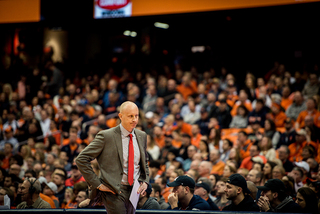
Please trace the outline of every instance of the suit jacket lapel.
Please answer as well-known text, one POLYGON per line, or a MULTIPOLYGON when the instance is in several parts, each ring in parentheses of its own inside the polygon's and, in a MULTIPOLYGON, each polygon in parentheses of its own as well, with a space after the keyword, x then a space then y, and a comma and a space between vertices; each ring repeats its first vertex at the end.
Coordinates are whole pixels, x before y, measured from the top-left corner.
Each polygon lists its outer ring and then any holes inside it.
POLYGON ((144 156, 145 154, 143 153, 144 149, 142 145, 142 140, 143 142, 142 136, 135 131, 135 134, 137 138, 137 142, 139 147, 140 153, 140 162, 143 161, 141 162, 145 162, 145 156, 144 156))
POLYGON ((122 168, 123 166, 123 154, 122 139, 121 133, 120 126, 117 126, 115 130, 114 141, 116 145, 118 152, 119 157, 121 164, 122 168))

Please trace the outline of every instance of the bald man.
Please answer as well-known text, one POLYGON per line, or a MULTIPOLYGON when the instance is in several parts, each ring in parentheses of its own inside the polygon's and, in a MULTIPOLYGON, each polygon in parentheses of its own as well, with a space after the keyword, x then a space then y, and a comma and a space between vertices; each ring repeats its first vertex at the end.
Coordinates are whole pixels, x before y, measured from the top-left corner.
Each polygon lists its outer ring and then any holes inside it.
POLYGON ((146 133, 134 128, 138 125, 139 115, 139 110, 136 104, 130 101, 126 101, 120 105, 120 111, 118 115, 121 121, 119 125, 111 129, 100 131, 95 138, 78 156, 76 160, 77 165, 83 176, 88 183, 92 190, 91 199, 100 198, 105 206, 108 214, 121 213, 136 213, 129 199, 132 189, 134 180, 139 180, 140 186, 137 192, 142 194, 147 188, 149 180, 148 155, 146 151, 147 139, 146 133), (100 173, 99 178, 94 172, 91 166, 91 160, 96 158, 100 168, 100 173))

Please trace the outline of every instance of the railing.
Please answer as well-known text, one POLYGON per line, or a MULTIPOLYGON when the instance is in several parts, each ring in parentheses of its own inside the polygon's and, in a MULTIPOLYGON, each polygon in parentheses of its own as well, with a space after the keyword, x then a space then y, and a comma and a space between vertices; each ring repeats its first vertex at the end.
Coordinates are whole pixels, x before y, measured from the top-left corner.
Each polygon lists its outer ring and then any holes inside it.
MULTIPOLYGON (((53 213, 57 213, 76 214, 80 214, 84 213, 97 214, 106 213, 106 209, 90 209, 83 208, 79 209, 22 209, 16 210, 18 209, 6 210, 0 210, 0 213, 15 213, 19 214, 23 213, 25 214, 44 213, 48 214, 53 213)), ((180 212, 186 213, 201 214, 205 213, 212 214, 219 214, 223 213, 230 214, 240 213, 249 214, 254 214, 258 212, 244 212, 236 211, 238 212, 222 211, 200 211, 192 210, 188 211, 182 210, 137 210, 136 213, 146 214, 165 213, 163 214, 182 213, 180 212)), ((272 214, 276 214, 278 213, 274 213, 272 214)))

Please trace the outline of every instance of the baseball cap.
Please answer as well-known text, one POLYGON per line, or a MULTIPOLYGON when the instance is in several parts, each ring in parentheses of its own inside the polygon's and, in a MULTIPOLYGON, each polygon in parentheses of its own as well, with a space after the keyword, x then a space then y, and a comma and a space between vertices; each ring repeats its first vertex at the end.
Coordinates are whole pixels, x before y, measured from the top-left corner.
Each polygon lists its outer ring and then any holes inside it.
POLYGON ((152 187, 150 183, 149 183, 146 190, 145 190, 148 195, 150 195, 152 191, 152 187))
POLYGON ((194 188, 195 186, 195 182, 191 177, 184 175, 180 176, 178 176, 173 182, 166 184, 170 187, 174 187, 182 185, 183 186, 188 186, 190 188, 194 188))
POLYGON ((242 188, 243 192, 247 193, 251 193, 249 189, 247 188, 247 184, 245 178, 241 175, 237 173, 236 173, 234 174, 233 174, 228 178, 227 183, 237 186, 242 188))
POLYGON ((297 136, 298 135, 301 135, 306 136, 307 134, 305 130, 306 129, 300 129, 296 131, 297 136))
POLYGON ((195 184, 196 187, 200 187, 204 188, 207 192, 208 193, 212 192, 210 191, 210 187, 207 183, 203 182, 199 182, 195 184))
POLYGON ((308 172, 310 171, 310 167, 308 163, 304 161, 300 161, 302 162, 295 162, 294 164, 299 167, 302 168, 308 172))
POLYGON ((47 184, 47 181, 45 177, 41 176, 38 178, 38 180, 40 183, 40 184, 44 183, 47 184))
POLYGON ((50 182, 46 184, 54 193, 57 193, 57 185, 55 183, 51 182, 50 182))
POLYGON ((149 111, 145 114, 146 119, 150 119, 153 118, 154 114, 153 112, 149 111))
POLYGON ((257 186, 258 189, 263 191, 267 191, 270 190, 276 192, 283 191, 284 193, 285 189, 285 186, 283 182, 279 179, 270 179, 263 185, 265 186, 257 186))

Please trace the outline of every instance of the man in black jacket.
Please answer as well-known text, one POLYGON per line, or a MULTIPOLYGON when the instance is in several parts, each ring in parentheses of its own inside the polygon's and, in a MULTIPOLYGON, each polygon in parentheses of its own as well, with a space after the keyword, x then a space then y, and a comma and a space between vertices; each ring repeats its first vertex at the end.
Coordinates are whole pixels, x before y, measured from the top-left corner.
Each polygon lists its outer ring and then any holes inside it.
POLYGON ((259 211, 259 208, 250 195, 249 196, 250 192, 247 186, 246 179, 245 181, 244 177, 237 173, 235 173, 230 176, 227 181, 225 192, 226 192, 227 199, 231 200, 233 202, 232 203, 224 208, 223 211, 259 211))
POLYGON ((219 210, 219 209, 215 203, 213 202, 209 196, 211 189, 208 183, 201 181, 197 181, 199 182, 195 184, 195 190, 194 194, 199 196, 203 199, 207 201, 211 208, 211 210, 219 210))
POLYGON ((258 201, 258 207, 259 205, 261 211, 268 212, 289 213, 301 213, 302 211, 299 205, 294 202, 292 198, 285 193, 285 186, 284 184, 281 180, 277 179, 269 179, 265 184, 264 186, 258 186, 257 188, 262 191, 260 197, 258 201))
POLYGON ((195 183, 193 179, 188 176, 185 175, 177 177, 173 182, 166 184, 170 187, 174 187, 172 192, 168 197, 168 203, 171 205, 166 209, 171 210, 171 209, 178 210, 210 210, 211 208, 209 204, 203 199, 199 196, 194 194, 195 183))

